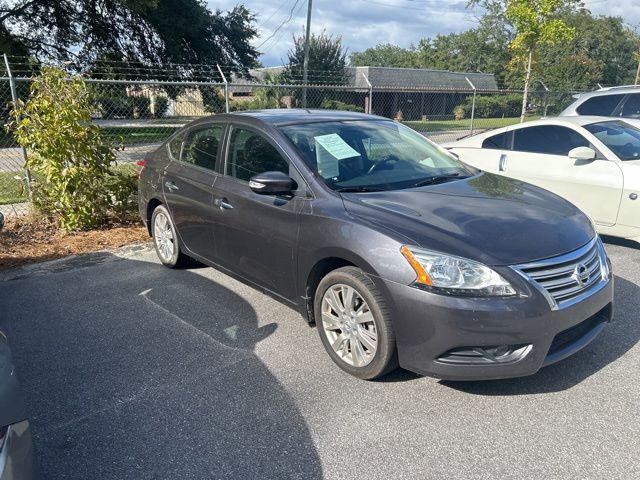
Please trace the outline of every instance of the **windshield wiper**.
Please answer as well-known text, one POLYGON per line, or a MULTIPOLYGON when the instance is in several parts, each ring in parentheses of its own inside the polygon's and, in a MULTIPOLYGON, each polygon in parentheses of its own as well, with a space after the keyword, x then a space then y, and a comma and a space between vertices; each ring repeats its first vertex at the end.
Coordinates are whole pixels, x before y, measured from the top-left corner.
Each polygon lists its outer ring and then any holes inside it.
POLYGON ((335 190, 336 192, 345 193, 349 193, 353 192, 357 193, 364 192, 380 192, 385 190, 382 188, 376 187, 358 186, 354 186, 352 187, 344 187, 336 189, 335 190))
POLYGON ((463 175, 460 173, 454 173, 450 174, 442 175, 430 177, 421 181, 417 182, 416 184, 412 185, 412 188, 443 183, 444 183, 450 180, 468 178, 468 175, 463 175))

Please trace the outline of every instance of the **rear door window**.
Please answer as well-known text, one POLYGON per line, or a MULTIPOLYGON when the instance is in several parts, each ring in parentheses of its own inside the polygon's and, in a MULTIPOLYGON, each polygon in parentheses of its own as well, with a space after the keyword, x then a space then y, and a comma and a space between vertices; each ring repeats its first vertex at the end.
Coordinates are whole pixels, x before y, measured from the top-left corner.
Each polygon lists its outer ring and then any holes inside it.
POLYGON ((622 94, 614 94, 612 95, 602 95, 593 97, 587 100, 576 108, 577 114, 583 115, 612 116, 617 107, 626 95, 622 94))
POLYGON ((521 128, 514 131, 514 143, 513 150, 517 151, 526 152, 566 156, 574 148, 583 146, 590 147, 589 141, 577 132, 567 127, 552 125, 544 125, 521 128))
POLYGON ((626 100, 623 106, 621 114, 622 117, 631 118, 640 118, 640 94, 630 94, 626 100))
POLYGON ((495 149, 507 150, 511 149, 511 141, 513 133, 512 131, 509 131, 489 137, 484 140, 482 144, 482 148, 495 149))
POLYGON ((180 155, 184 133, 179 134, 169 142, 167 146, 169 151, 171 155, 174 159, 178 160, 180 159, 180 155))
POLYGON ((215 170, 223 132, 225 127, 221 124, 210 124, 195 127, 188 132, 184 142, 180 161, 210 170, 215 170))

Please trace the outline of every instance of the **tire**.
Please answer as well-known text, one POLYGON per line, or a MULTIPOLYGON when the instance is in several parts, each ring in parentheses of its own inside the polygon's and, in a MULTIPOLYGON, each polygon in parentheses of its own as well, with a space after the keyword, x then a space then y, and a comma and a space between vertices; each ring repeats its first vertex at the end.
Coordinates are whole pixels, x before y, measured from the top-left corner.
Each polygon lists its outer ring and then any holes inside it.
POLYGON ((341 369, 360 379, 375 379, 395 370, 398 366, 395 337, 390 319, 390 313, 386 301, 373 282, 363 271, 355 267, 343 267, 329 273, 319 283, 314 299, 314 316, 319 334, 326 351, 332 359, 341 369))
POLYGON ((182 252, 179 243, 176 229, 168 211, 163 205, 159 205, 154 210, 151 219, 151 231, 155 249, 158 257, 162 264, 170 268, 180 268, 188 265, 191 259, 182 252))

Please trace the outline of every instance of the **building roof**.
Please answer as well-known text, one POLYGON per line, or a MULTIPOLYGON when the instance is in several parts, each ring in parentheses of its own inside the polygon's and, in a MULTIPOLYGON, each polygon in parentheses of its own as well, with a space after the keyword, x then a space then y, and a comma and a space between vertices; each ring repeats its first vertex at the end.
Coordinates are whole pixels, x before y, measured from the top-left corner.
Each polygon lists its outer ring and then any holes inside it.
MULTIPOLYGON (((369 89, 367 79, 376 90, 422 90, 426 89, 459 90, 473 90, 467 79, 479 90, 492 91, 498 90, 494 74, 457 72, 442 70, 411 68, 379 67, 362 66, 364 67, 347 67, 346 72, 348 80, 347 86, 356 88, 369 89)), ((259 83, 265 79, 266 75, 281 73, 285 68, 285 66, 253 69, 249 72, 253 79, 247 79, 234 76, 230 81, 237 85, 229 87, 232 92, 249 92, 252 84, 259 83)))
POLYGON ((352 75, 354 85, 361 88, 368 88, 365 76, 374 88, 381 89, 387 88, 392 89, 423 89, 430 88, 450 90, 472 90, 471 86, 467 80, 467 77, 478 90, 499 90, 493 74, 478 73, 456 72, 441 70, 410 68, 372 67, 365 66, 363 67, 351 67, 347 69, 352 75))

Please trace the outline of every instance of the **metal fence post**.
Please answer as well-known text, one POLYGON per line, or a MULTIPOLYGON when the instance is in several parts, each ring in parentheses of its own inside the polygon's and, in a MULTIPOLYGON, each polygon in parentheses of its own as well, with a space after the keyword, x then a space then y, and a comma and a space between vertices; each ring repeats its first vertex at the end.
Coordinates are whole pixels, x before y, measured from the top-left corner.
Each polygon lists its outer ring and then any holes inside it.
POLYGON ((225 75, 219 65, 217 63, 217 68, 223 80, 224 84, 225 105, 225 109, 226 113, 229 113, 229 85, 225 75))
POLYGON ((367 112, 368 114, 372 114, 373 87, 368 78, 363 72, 362 75, 369 88, 369 98, 367 112))
MULTIPOLYGON (((12 99, 14 106, 18 100, 17 92, 15 84, 15 80, 13 76, 11 71, 10 66, 7 55, 3 54, 5 64, 9 80, 12 99)), ((25 148, 21 147, 22 154, 24 163, 25 173, 26 188, 27 192, 29 198, 31 198, 31 175, 29 170, 26 166, 27 158, 27 153, 25 148)))
POLYGON ((472 108, 470 126, 470 134, 473 135, 474 133, 474 124, 475 110, 476 96, 477 90, 475 86, 468 77, 465 76, 465 80, 466 80, 473 90, 472 108))
POLYGON ((544 110, 543 117, 547 118, 547 112, 549 104, 548 105, 548 100, 547 95, 549 91, 549 90, 545 84, 542 80, 538 80, 544 89, 543 100, 544 106, 544 110))

